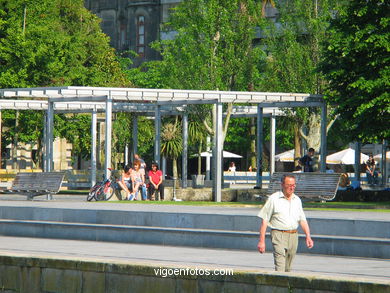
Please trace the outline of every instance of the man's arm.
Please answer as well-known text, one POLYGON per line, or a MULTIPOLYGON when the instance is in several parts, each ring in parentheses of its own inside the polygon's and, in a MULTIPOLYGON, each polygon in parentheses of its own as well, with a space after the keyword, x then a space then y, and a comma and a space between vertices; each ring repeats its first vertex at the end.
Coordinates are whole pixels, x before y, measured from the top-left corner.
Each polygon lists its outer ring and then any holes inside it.
POLYGON ((306 236, 306 244, 309 249, 311 249, 313 247, 314 243, 312 239, 311 238, 310 233, 310 229, 308 224, 307 221, 302 220, 300 223, 301 227, 304 232, 306 236))
POLYGON ((266 248, 265 241, 265 237, 266 231, 268 224, 268 222, 266 220, 262 219, 262 223, 260 227, 260 237, 257 248, 260 253, 264 253, 266 248))

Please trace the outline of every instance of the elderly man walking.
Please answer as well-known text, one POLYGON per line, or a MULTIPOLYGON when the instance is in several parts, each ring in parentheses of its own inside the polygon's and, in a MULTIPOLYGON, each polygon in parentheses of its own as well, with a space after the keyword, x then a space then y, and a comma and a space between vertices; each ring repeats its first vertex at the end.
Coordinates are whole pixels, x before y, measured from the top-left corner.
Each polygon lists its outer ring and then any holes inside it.
POLYGON ((261 210, 258 215, 262 219, 262 223, 260 227, 260 239, 258 245, 258 251, 263 254, 266 248, 265 241, 265 235, 267 227, 270 226, 271 230, 271 238, 272 242, 275 267, 275 271, 290 272, 292 262, 297 250, 298 242, 298 235, 297 230, 299 223, 306 236, 306 244, 308 248, 313 248, 313 240, 311 239, 309 226, 302 208, 302 203, 299 197, 294 194, 296 183, 295 175, 284 175, 282 178, 282 190, 271 195, 261 210))

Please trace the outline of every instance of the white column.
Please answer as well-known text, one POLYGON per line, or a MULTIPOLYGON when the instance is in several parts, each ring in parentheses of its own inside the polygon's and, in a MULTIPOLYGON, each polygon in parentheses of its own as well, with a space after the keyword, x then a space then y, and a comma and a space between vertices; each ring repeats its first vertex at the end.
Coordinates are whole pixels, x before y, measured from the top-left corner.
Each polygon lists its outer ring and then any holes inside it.
POLYGON ((257 187, 262 188, 262 162, 263 142, 263 109, 260 104, 257 107, 257 164, 257 171, 256 178, 257 176, 256 185, 257 187))
POLYGON ((271 119, 271 128, 270 132, 271 132, 270 138, 271 136, 270 145, 270 172, 272 175, 275 171, 275 153, 276 135, 276 120, 275 111, 273 111, 273 112, 270 119, 271 119))
POLYGON ((321 108, 321 137, 320 156, 320 171, 322 172, 326 172, 326 166, 327 146, 327 135, 326 131, 327 125, 327 108, 325 100, 321 108))
POLYGON ((46 127, 47 132, 46 139, 46 172, 51 172, 53 168, 53 138, 54 118, 54 109, 53 104, 54 103, 49 100, 48 105, 47 115, 47 119, 46 124, 47 122, 47 129, 46 127))
POLYGON ((107 169, 111 167, 111 153, 112 123, 112 102, 111 95, 107 96, 106 104, 105 131, 105 176, 107 179, 110 175, 110 171, 107 169))
POLYGON ((95 108, 92 113, 91 133, 91 179, 91 187, 95 185, 96 181, 96 176, 97 156, 97 113, 95 108))
POLYGON ((166 159, 164 155, 162 158, 161 166, 158 166, 161 168, 163 175, 163 180, 165 180, 166 170, 166 159))
MULTIPOLYGON (((206 156, 205 161, 206 159, 206 180, 210 180, 210 176, 211 162, 211 158, 210 156, 206 156)), ((206 138, 206 152, 208 153, 210 150, 210 144, 211 140, 209 134, 206 138)))
POLYGON ((360 142, 355 142, 354 146, 355 152, 354 170, 355 172, 354 179, 360 181, 360 165, 361 155, 360 157, 361 151, 361 146, 360 142))
POLYGON ((125 144, 124 155, 124 165, 127 165, 129 162, 129 147, 128 143, 125 144))
POLYGON ((138 116, 136 115, 133 116, 133 121, 132 140, 132 157, 130 161, 133 161, 134 157, 134 155, 138 153, 138 116))
POLYGON ((388 144, 387 140, 383 140, 382 147, 382 157, 381 161, 382 171, 382 183, 385 187, 386 186, 387 180, 387 156, 386 158, 387 152, 388 144))
POLYGON ((155 137, 154 156, 154 161, 158 163, 160 165, 161 144, 161 106, 159 105, 157 105, 155 111, 155 137))
POLYGON ((216 121, 215 130, 216 128, 215 137, 215 142, 213 156, 213 163, 214 169, 213 167, 214 172, 213 177, 214 197, 214 201, 221 202, 222 198, 222 178, 223 174, 222 169, 222 159, 223 161, 222 151, 223 126, 222 113, 223 115, 222 103, 218 103, 216 106, 216 121))
POLYGON ((183 123, 182 127, 183 134, 182 132, 183 138, 183 143, 182 162, 182 188, 187 188, 187 172, 188 148, 188 115, 183 115, 183 119, 182 121, 183 123))
POLYGON ((47 111, 44 112, 43 121, 43 143, 44 141, 43 149, 43 153, 42 161, 43 165, 42 167, 44 172, 47 172, 47 157, 48 153, 47 148, 48 150, 47 139, 47 111))

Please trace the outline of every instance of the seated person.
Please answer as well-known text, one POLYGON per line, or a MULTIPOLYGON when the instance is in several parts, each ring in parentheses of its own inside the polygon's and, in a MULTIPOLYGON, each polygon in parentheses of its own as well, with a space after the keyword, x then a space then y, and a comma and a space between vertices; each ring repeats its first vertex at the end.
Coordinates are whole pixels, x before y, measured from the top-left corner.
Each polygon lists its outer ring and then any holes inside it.
POLYGON ((236 171, 236 167, 234 162, 231 162, 228 169, 229 172, 235 172, 236 171))
POLYGON ((130 194, 129 200, 135 200, 137 199, 139 190, 141 189, 141 194, 142 200, 146 200, 147 199, 146 192, 145 178, 144 174, 141 170, 141 162, 138 160, 136 160, 133 165, 133 172, 132 170, 131 175, 132 187, 133 193, 130 194))
POLYGON ((152 163, 151 168, 153 169, 148 172, 150 182, 149 185, 149 189, 150 199, 153 199, 155 191, 158 190, 159 197, 157 196, 156 199, 158 201, 160 196, 161 200, 164 200, 164 195, 163 176, 162 171, 158 169, 158 164, 156 163, 152 163))
POLYGON ((326 173, 331 174, 335 173, 333 169, 330 169, 327 165, 326 169, 326 173))
POLYGON ((350 185, 350 186, 347 187, 347 189, 354 190, 362 190, 362 189, 360 185, 360 181, 356 180, 353 180, 350 185))
POLYGON ((302 173, 303 171, 302 172, 302 167, 299 165, 297 165, 294 170, 293 173, 302 173))
POLYGON ((313 166, 313 162, 314 164, 313 158, 315 151, 313 148, 309 148, 308 152, 306 155, 299 159, 299 163, 303 168, 303 172, 312 172, 314 171, 313 166))
POLYGON ((373 160, 373 155, 369 155, 369 158, 366 163, 366 174, 368 182, 368 184, 373 185, 378 183, 378 173, 376 170, 376 163, 374 159, 373 160))
POLYGON ((122 173, 120 178, 118 182, 117 182, 121 189, 125 191, 126 193, 126 199, 128 199, 129 198, 132 191, 131 174, 132 171, 131 164, 132 163, 125 165, 122 173))
POLYGON ((345 189, 349 187, 351 183, 349 177, 347 173, 342 173, 340 177, 339 183, 339 187, 344 188, 345 188, 345 189))

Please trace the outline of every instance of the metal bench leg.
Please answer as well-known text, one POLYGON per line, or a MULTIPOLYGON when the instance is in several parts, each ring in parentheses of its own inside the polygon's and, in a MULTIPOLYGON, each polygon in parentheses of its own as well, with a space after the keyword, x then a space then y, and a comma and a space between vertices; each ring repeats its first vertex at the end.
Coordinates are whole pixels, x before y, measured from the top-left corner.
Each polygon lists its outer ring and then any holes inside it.
POLYGON ((52 194, 47 194, 47 200, 53 200, 53 198, 52 194))

